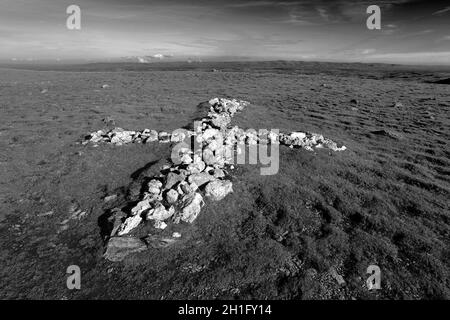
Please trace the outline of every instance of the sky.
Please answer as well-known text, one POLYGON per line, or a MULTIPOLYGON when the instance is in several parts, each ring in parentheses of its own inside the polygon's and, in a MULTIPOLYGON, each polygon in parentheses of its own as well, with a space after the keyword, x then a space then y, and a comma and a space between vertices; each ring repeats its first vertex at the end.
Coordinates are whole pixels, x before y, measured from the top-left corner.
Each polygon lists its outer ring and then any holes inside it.
POLYGON ((276 1, 266 0, 192 0, 188 1, 171 0, 0 0, 0 60, 14 61, 47 59, 57 61, 80 60, 96 60, 101 61, 133 56, 164 56, 176 59, 196 58, 200 59, 233 57, 260 60, 271 59, 426 64, 450 64, 450 1, 410 0, 363 0, 359 1, 341 0, 291 0, 276 1), (81 30, 70 30, 66 27, 67 7, 74 4, 81 8, 81 30), (381 30, 369 30, 365 24, 369 14, 365 12, 369 5, 378 5, 381 9, 381 30))

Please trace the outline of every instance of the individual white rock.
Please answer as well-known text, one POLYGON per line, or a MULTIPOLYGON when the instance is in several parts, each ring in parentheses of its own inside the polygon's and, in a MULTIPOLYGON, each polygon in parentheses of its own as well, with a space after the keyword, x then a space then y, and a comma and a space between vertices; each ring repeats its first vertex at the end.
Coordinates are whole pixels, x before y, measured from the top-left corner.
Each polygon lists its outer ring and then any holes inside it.
MULTIPOLYGON (((179 219, 184 222, 191 223, 196 219, 201 210, 201 208, 204 203, 203 199, 200 193, 195 193, 193 194, 189 194, 184 196, 182 200, 182 208, 180 214, 179 219)), ((178 220, 177 218, 175 222, 178 220)))
POLYGON ((104 198, 104 202, 109 202, 114 200, 118 197, 117 196, 116 194, 112 194, 114 195, 107 196, 104 198))
POLYGON ((171 142, 179 142, 184 141, 185 137, 186 139, 186 134, 183 132, 175 130, 172 134, 171 137, 171 142))
POLYGON ((137 227, 141 222, 142 221, 142 217, 138 214, 135 215, 130 217, 129 217, 125 220, 119 228, 117 234, 120 236, 128 233, 133 229, 137 227))
POLYGON ((218 168, 215 168, 213 174, 214 178, 221 178, 225 177, 225 174, 223 170, 218 168))
POLYGON ((290 138, 293 139, 297 139, 302 140, 306 138, 306 133, 302 132, 293 132, 290 134, 290 138))
POLYGON ((162 195, 160 194, 150 193, 148 192, 144 192, 143 196, 143 200, 147 200, 151 203, 162 200, 162 195))
POLYGON ((191 182, 189 185, 190 189, 194 192, 198 190, 199 188, 199 187, 195 182, 191 182))
POLYGON ((181 163, 185 164, 189 164, 193 162, 193 160, 191 156, 187 154, 184 154, 180 159, 181 163))
POLYGON ((258 139, 257 132, 254 130, 248 130, 246 133, 246 141, 248 145, 254 145, 258 143, 258 139))
MULTIPOLYGON (((155 130, 150 130, 142 134, 143 138, 145 139, 144 142, 153 142, 158 141, 158 136, 159 136, 157 131, 155 130)), ((147 128, 146 130, 148 130, 147 128)))
POLYGON ((207 146, 210 150, 214 151, 218 150, 221 146, 218 141, 219 140, 214 140, 210 142, 207 146))
POLYGON ((223 199, 228 194, 232 192, 232 182, 227 180, 215 180, 208 183, 205 188, 205 192, 206 196, 211 198, 211 199, 215 201, 219 201, 223 199))
POLYGON ((89 138, 90 142, 95 143, 97 143, 104 140, 105 138, 104 139, 105 132, 103 130, 99 130, 99 131, 91 133, 89 138))
POLYGON ((156 220, 154 224, 154 227, 158 229, 164 230, 167 226, 167 225, 164 221, 158 220, 156 220))
POLYGON ((131 213, 133 216, 138 215, 151 208, 151 205, 149 200, 148 199, 138 202, 137 205, 133 208, 131 209, 131 213))
POLYGON ((173 238, 180 238, 181 236, 182 235, 178 232, 174 232, 172 235, 173 238))
POLYGON ((206 165, 202 160, 195 162, 188 165, 187 170, 189 173, 190 174, 194 174, 202 172, 205 169, 206 165))
POLYGON ((202 137, 202 141, 209 142, 213 140, 213 139, 221 141, 222 139, 223 141, 223 137, 220 131, 216 129, 212 129, 212 128, 210 129, 206 129, 201 136, 202 137))
POLYGON ((209 99, 209 103, 212 107, 213 106, 219 103, 219 98, 215 97, 217 98, 214 98, 210 100, 209 99))
POLYGON ((111 141, 111 143, 121 145, 119 144, 124 144, 131 143, 133 139, 133 135, 135 134, 135 131, 121 131, 117 130, 116 132, 112 132, 111 141))
POLYGON ((272 131, 270 131, 267 136, 271 144, 279 144, 279 135, 276 133, 272 131))
POLYGON ((214 176, 210 175, 211 174, 204 172, 200 172, 202 173, 193 174, 188 177, 188 181, 191 185, 191 183, 195 183, 198 187, 200 187, 206 183, 214 179, 214 176))
POLYGON ((203 151, 203 161, 208 165, 212 165, 216 163, 218 159, 215 157, 214 153, 211 149, 207 148, 206 147, 203 151))
POLYGON ((346 150, 346 146, 338 147, 336 143, 328 139, 324 139, 322 146, 332 150, 335 151, 342 151, 346 150))
POLYGON ((171 139, 170 133, 169 135, 167 132, 161 131, 158 135, 158 139, 160 143, 169 143, 171 139))
POLYGON ((165 220, 169 218, 173 215, 175 211, 173 207, 170 207, 168 211, 161 203, 157 203, 154 208, 150 209, 147 214, 146 216, 146 220, 165 220))
POLYGON ((148 192, 154 194, 159 194, 161 190, 162 186, 162 184, 159 180, 153 179, 149 181, 148 186, 148 192))
POLYGON ((166 189, 170 189, 176 184, 179 182, 184 180, 185 178, 185 176, 181 174, 178 174, 173 172, 169 172, 166 176, 164 187, 166 189))
POLYGON ((178 193, 176 190, 172 189, 171 189, 167 191, 166 196, 166 201, 170 204, 174 204, 178 199, 179 194, 178 193))

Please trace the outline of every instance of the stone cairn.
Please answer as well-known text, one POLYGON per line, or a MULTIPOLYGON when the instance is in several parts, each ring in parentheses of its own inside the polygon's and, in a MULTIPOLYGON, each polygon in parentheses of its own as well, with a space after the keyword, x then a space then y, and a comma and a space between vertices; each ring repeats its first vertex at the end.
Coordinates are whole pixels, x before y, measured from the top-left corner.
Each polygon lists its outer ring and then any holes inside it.
MULTIPOLYGON (((132 252, 141 251, 152 245, 151 241, 143 242, 139 239, 127 236, 131 231, 144 222, 151 222, 156 229, 165 229, 168 223, 191 223, 196 219, 205 203, 203 197, 205 196, 213 201, 220 201, 232 192, 232 182, 226 178, 227 169, 234 169, 234 154, 239 152, 239 145, 254 145, 261 143, 281 144, 291 147, 300 147, 310 151, 314 148, 326 148, 336 151, 345 150, 345 146, 338 147, 336 143, 318 134, 302 132, 294 132, 286 134, 261 129, 259 136, 255 131, 243 130, 236 126, 230 127, 231 120, 234 115, 245 108, 249 103, 245 101, 214 98, 209 101, 209 111, 206 117, 197 122, 193 130, 176 130, 170 134, 166 132, 146 129, 141 131, 129 131, 118 128, 109 131, 99 130, 88 135, 82 143, 107 143, 117 145, 132 143, 177 143, 176 154, 178 161, 162 167, 159 175, 150 179, 140 196, 139 202, 126 214, 119 208, 113 209, 113 227, 111 231, 105 256, 110 260, 117 261, 132 252), (193 140, 201 146, 193 150, 178 143, 187 141, 186 146, 191 146, 193 140)), ((173 238, 181 237, 179 233, 174 233, 173 238)), ((174 240, 165 239, 166 245, 174 240)))

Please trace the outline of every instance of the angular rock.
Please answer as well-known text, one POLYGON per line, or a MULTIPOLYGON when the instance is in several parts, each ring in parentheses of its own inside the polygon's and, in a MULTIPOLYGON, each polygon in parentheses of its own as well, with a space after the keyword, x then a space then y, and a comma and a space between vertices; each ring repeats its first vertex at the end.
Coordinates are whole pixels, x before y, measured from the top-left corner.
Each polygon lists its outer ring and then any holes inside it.
MULTIPOLYGON (((326 148, 331 149, 333 151, 342 151, 346 150, 346 147, 344 146, 338 147, 338 145, 334 142, 328 139, 324 139, 321 145, 326 148)), ((319 147, 319 145, 315 146, 318 147, 319 147)))
POLYGON ((109 260, 115 262, 123 260, 127 256, 132 253, 141 252, 146 250, 147 246, 144 242, 137 238, 133 237, 113 237, 109 239, 104 257, 109 260))
POLYGON ((117 197, 117 195, 113 194, 114 195, 107 196, 104 198, 104 202, 109 202, 115 200, 117 197))
POLYGON ((180 220, 184 222, 191 223, 196 219, 201 210, 202 205, 204 204, 202 196, 198 192, 193 194, 189 194, 184 196, 182 200, 181 209, 180 213, 176 217, 174 223, 178 223, 180 220))
POLYGON ((172 133, 171 138, 171 142, 179 142, 184 141, 185 137, 186 139, 186 134, 183 132, 181 132, 176 130, 172 133))
POLYGON ((194 183, 193 182, 189 184, 188 182, 184 181, 177 186, 177 191, 179 194, 180 195, 192 194, 194 192, 198 189, 198 186, 194 183))
POLYGON ((204 172, 200 172, 202 173, 193 174, 188 177, 188 181, 191 185, 191 183, 195 183, 198 187, 200 187, 206 183, 210 181, 215 179, 214 176, 210 175, 211 174, 204 172))
POLYGON ((203 151, 203 161, 208 165, 212 165, 216 163, 218 159, 215 157, 214 153, 211 149, 207 148, 206 147, 203 151))
POLYGON ((274 144, 278 144, 279 142, 279 135, 276 133, 272 131, 270 131, 267 136, 269 141, 270 141, 270 143, 274 144))
POLYGON ((171 172, 167 174, 165 181, 164 188, 166 189, 170 189, 176 184, 179 182, 183 181, 185 178, 185 176, 181 174, 177 174, 173 172, 171 172))
POLYGON ((258 143, 258 136, 255 130, 248 130, 246 133, 246 143, 249 145, 254 145, 258 143))
POLYGON ((209 128, 210 129, 206 129, 201 136, 202 138, 202 142, 206 142, 208 143, 214 140, 222 141, 223 140, 223 136, 221 132, 217 129, 209 128))
POLYGON ((223 170, 218 168, 216 168, 215 170, 214 168, 213 176, 215 179, 216 177, 216 179, 225 177, 225 174, 223 170))
POLYGON ((158 229, 164 230, 167 226, 168 225, 164 222, 160 220, 155 220, 154 227, 158 229))
POLYGON ((143 196, 143 200, 146 200, 152 203, 163 200, 162 199, 162 195, 160 193, 158 194, 146 192, 144 192, 143 196))
POLYGON ((227 180, 215 180, 208 183, 205 188, 205 194, 213 200, 218 201, 222 200, 225 196, 233 191, 232 188, 232 182, 227 180))
POLYGON ((108 221, 111 225, 111 230, 109 233, 110 236, 114 236, 115 235, 122 224, 123 219, 128 215, 119 208, 114 208, 111 213, 113 213, 108 217, 108 221))
POLYGON ((137 227, 141 222, 142 221, 142 217, 138 214, 127 218, 121 225, 118 230, 117 234, 120 236, 128 233, 133 229, 137 227))
POLYGON ((193 160, 191 156, 187 154, 184 154, 181 158, 181 160, 180 158, 181 163, 185 164, 189 164, 193 162, 193 160))
POLYGON ((205 162, 204 162, 200 160, 200 161, 195 162, 188 165, 187 170, 189 173, 190 174, 194 174, 202 172, 205 168, 206 166, 205 162))
POLYGON ((131 213, 133 216, 142 214, 145 211, 151 208, 151 205, 149 200, 148 199, 138 202, 137 205, 133 208, 131 209, 131 213))
POLYGON ((160 203, 157 203, 154 208, 149 210, 146 216, 146 220, 160 220, 162 221, 167 219, 171 217, 174 213, 174 208, 170 206, 169 210, 165 210, 167 209, 160 203))
POLYGON ((162 184, 159 180, 153 179, 148 182, 148 192, 154 194, 159 194, 161 191, 162 184))
POLYGON ((158 141, 158 132, 155 130, 150 130, 146 129, 142 134, 142 136, 144 140, 145 143, 149 142, 153 142, 158 141), (146 131, 147 130, 149 131, 146 131))
POLYGON ((167 191, 166 196, 166 201, 170 204, 174 204, 178 199, 179 194, 178 193, 176 190, 172 189, 171 189, 167 191))
POLYGON ((130 143, 132 142, 133 136, 136 133, 133 131, 118 131, 112 133, 111 142, 112 143, 118 145, 130 143))
POLYGON ((290 138, 295 141, 296 140, 302 140, 306 138, 306 133, 302 132, 293 132, 290 134, 290 138))
POLYGON ((105 132, 103 130, 99 130, 99 131, 91 133, 88 138, 91 142, 96 143, 101 141, 105 139, 104 134, 105 136, 105 132))
POLYGON ((160 143, 169 143, 171 139, 170 133, 169 135, 167 132, 161 131, 158 135, 158 139, 160 143))

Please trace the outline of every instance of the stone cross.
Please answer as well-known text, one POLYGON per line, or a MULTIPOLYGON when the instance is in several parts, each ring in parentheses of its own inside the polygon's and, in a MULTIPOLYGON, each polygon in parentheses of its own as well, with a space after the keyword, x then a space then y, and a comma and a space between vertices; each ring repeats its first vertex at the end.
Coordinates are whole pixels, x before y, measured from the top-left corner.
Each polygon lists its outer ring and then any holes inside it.
MULTIPOLYGON (((281 133, 277 130, 253 129, 244 130, 236 126, 230 128, 231 119, 237 113, 245 108, 249 103, 245 101, 215 98, 208 101, 209 111, 206 117, 194 123, 194 130, 178 129, 170 133, 146 129, 142 131, 129 131, 118 128, 106 132, 102 130, 94 132, 87 136, 83 144, 104 142, 119 145, 130 143, 148 143, 152 142, 167 143, 177 143, 172 149, 171 157, 172 163, 161 168, 160 174, 154 177, 148 182, 140 196, 140 201, 126 214, 119 208, 114 208, 111 220, 112 227, 105 257, 113 261, 122 260, 128 253, 145 250, 146 246, 140 239, 125 236, 145 221, 152 222, 155 228, 165 229, 168 223, 191 223, 196 219, 205 203, 200 188, 205 196, 213 201, 220 201, 233 191, 231 182, 226 175, 227 169, 234 169, 234 164, 246 164, 246 149, 249 155, 248 164, 257 164, 258 157, 262 164, 271 166, 261 168, 261 175, 276 174, 278 170, 279 157, 278 144, 288 145, 291 149, 295 146, 311 151, 315 148, 326 148, 336 151, 345 150, 345 146, 338 147, 336 143, 318 134, 301 132, 281 133), (269 158, 268 151, 269 144, 271 150, 269 158)), ((181 235, 173 233, 172 238, 157 239, 150 235, 147 239, 147 245, 159 247, 169 245, 181 235)))

